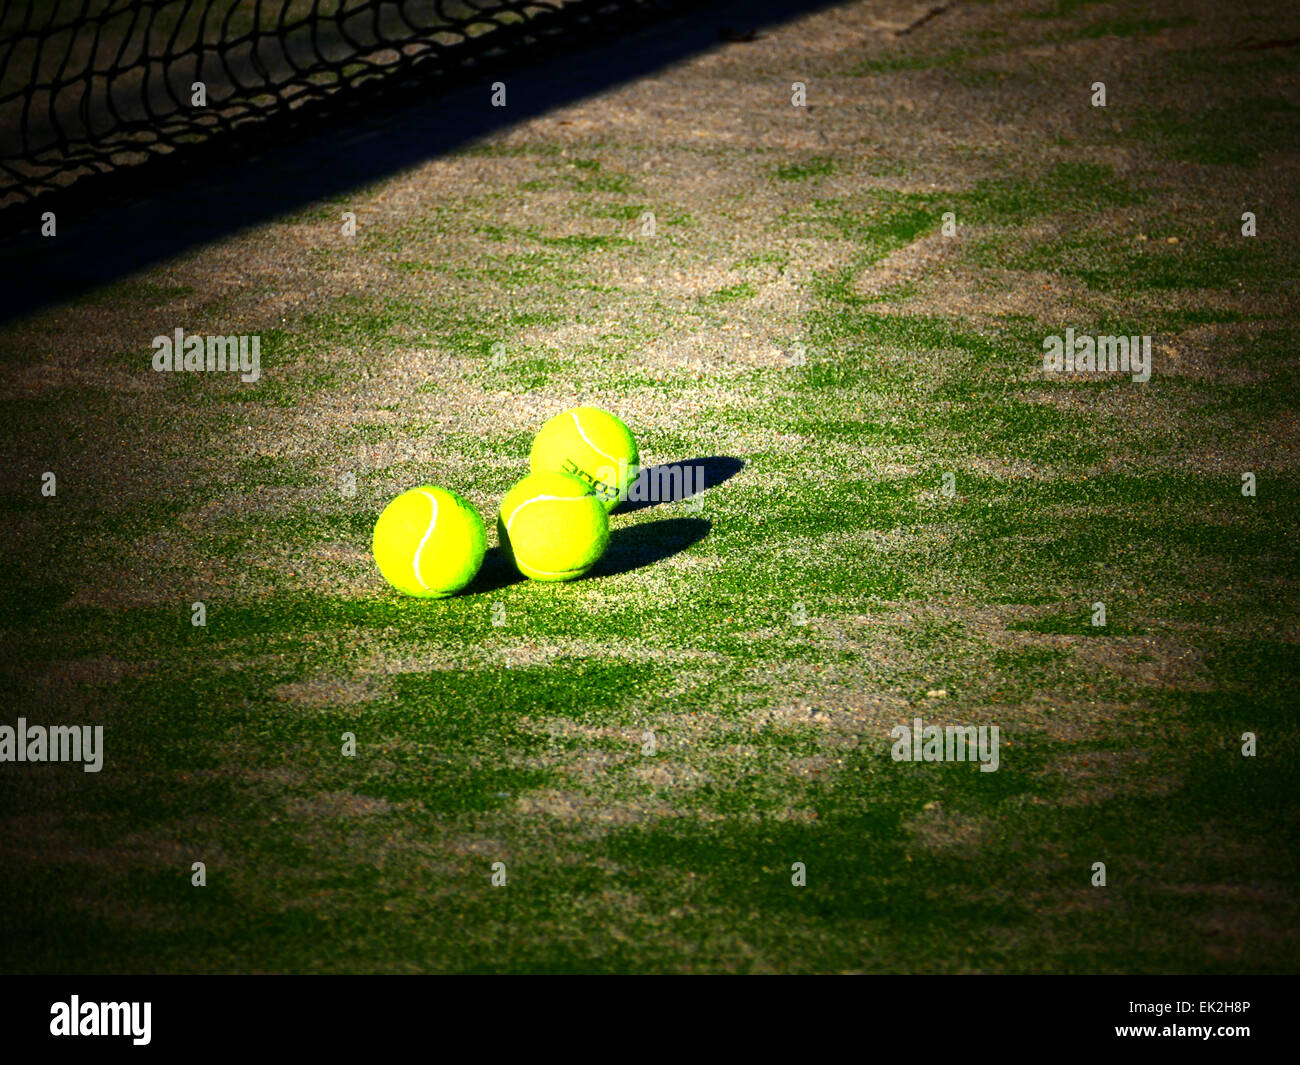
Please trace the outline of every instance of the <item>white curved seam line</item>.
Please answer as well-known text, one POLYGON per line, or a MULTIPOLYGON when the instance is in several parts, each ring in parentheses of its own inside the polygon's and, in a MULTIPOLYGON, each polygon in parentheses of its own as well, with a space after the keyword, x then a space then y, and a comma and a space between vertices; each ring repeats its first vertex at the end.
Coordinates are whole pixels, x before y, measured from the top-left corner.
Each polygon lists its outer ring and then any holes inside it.
POLYGON ((584 441, 595 451, 612 462, 617 470, 619 461, 596 446, 586 435, 582 428, 576 411, 569 412, 573 418, 577 430, 584 441))
POLYGON ((569 575, 575 575, 583 571, 581 567, 574 567, 569 569, 557 571, 551 571, 545 570, 535 567, 529 567, 533 572, 550 577, 569 575))
POLYGON ((511 530, 512 524, 517 514, 526 506, 531 503, 546 501, 579 501, 587 496, 572 497, 574 496, 540 495, 528 499, 517 505, 511 513, 506 523, 507 535, 511 530))
POLYGON ((432 507, 432 512, 429 524, 423 537, 420 541, 415 552, 413 567, 415 576, 420 585, 427 590, 428 586, 422 576, 420 563, 421 559, 421 554, 435 527, 439 509, 437 499, 431 493, 420 490, 420 494, 429 499, 432 507))

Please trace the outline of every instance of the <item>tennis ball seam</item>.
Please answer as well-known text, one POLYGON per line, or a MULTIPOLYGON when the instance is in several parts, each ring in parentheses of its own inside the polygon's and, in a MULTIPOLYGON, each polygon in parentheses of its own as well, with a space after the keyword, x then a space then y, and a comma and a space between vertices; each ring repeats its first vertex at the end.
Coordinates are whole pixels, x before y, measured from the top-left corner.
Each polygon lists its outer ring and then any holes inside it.
MULTIPOLYGON (((561 570, 546 570, 524 563, 523 565, 528 571, 548 577, 562 577, 568 575, 578 575, 588 571, 590 567, 579 567, 561 570)), ((528 576, 527 571, 524 576, 528 576)))
POLYGON ((423 536, 418 545, 414 554, 413 567, 414 574, 421 587, 428 591, 429 587, 422 576, 421 563, 421 555, 423 550, 433 533, 437 521, 439 510, 437 499, 429 492, 419 489, 419 493, 429 500, 432 508, 430 520, 423 536))
POLYGON ((603 554, 609 538, 607 511, 585 482, 564 472, 531 473, 508 493, 499 512, 498 525, 501 546, 525 576, 541 581, 572 580, 588 572, 603 554))
POLYGON ((618 465, 618 460, 607 452, 595 445, 583 430, 578 414, 577 410, 572 410, 570 413, 574 421, 575 427, 579 434, 589 447, 594 451, 613 462, 614 462, 616 469, 618 465))
POLYGON ((561 502, 580 502, 588 496, 567 496, 549 495, 543 494, 522 501, 515 506, 505 523, 507 535, 511 530, 511 526, 515 518, 524 507, 532 503, 552 501, 561 502))

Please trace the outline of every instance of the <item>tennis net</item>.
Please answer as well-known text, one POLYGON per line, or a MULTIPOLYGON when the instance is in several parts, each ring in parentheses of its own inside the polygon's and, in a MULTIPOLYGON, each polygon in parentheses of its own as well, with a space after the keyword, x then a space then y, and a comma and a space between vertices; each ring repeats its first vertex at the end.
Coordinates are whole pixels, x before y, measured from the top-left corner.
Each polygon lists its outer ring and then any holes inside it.
POLYGON ((381 81, 427 79, 542 35, 558 33, 576 17, 589 24, 600 19, 604 9, 654 7, 661 0, 0 0, 0 211, 95 173, 118 169, 287 114, 303 112, 381 81))

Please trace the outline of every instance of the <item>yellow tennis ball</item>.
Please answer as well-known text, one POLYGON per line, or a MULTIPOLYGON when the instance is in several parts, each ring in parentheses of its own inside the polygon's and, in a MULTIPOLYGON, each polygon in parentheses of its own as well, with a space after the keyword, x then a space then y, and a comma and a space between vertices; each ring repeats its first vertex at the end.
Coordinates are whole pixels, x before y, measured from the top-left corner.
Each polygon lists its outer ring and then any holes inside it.
POLYGON ((485 554, 486 532, 483 520, 471 504, 455 492, 425 484, 405 492, 390 502, 381 514, 374 528, 373 551, 380 572, 393 587, 408 595, 420 597, 445 597, 463 589, 477 574, 485 554))
POLYGON ((589 485, 570 475, 559 473, 534 473, 524 478, 509 491, 501 504, 498 525, 500 545, 526 577, 541 581, 561 581, 574 579, 588 571, 604 553, 610 537, 607 512, 589 485))
POLYGON ((628 428, 618 417, 599 409, 585 406, 567 410, 546 422, 535 438, 530 455, 530 468, 533 473, 556 472, 568 473, 590 485, 607 510, 611 510, 627 497, 629 488, 639 473, 639 456, 636 442, 628 428))

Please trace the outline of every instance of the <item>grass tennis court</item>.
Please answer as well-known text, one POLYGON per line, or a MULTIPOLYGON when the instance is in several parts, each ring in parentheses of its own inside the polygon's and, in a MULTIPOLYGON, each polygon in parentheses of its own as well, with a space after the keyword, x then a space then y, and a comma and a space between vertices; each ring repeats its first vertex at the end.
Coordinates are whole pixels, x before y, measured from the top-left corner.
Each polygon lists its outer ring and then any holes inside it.
POLYGON ((980 972, 1293 972, 1300 966, 1296 706, 1300 436, 1297 432, 1298 14, 1283 4, 1011 2, 957 4, 905 33, 927 7, 874 0, 835 5, 748 35, 732 24, 709 52, 213 243, 0 326, 4 548, 0 598, 6 724, 103 724, 105 767, 0 763, 0 937, 5 971, 980 972), (446 485, 475 504, 490 528, 542 422, 581 401, 616 412, 635 432, 645 466, 704 470, 698 495, 616 509, 608 553, 587 578, 563 585, 528 582, 494 548, 467 593, 438 602, 401 598, 376 573, 369 535, 386 502, 412 485, 446 485), (260 336, 261 375, 153 372, 151 340, 180 328, 191 334, 260 336), (1151 337, 1150 377, 1045 371, 1044 338, 1151 337), (923 724, 999 728, 999 766, 894 759, 892 728, 923 724))

